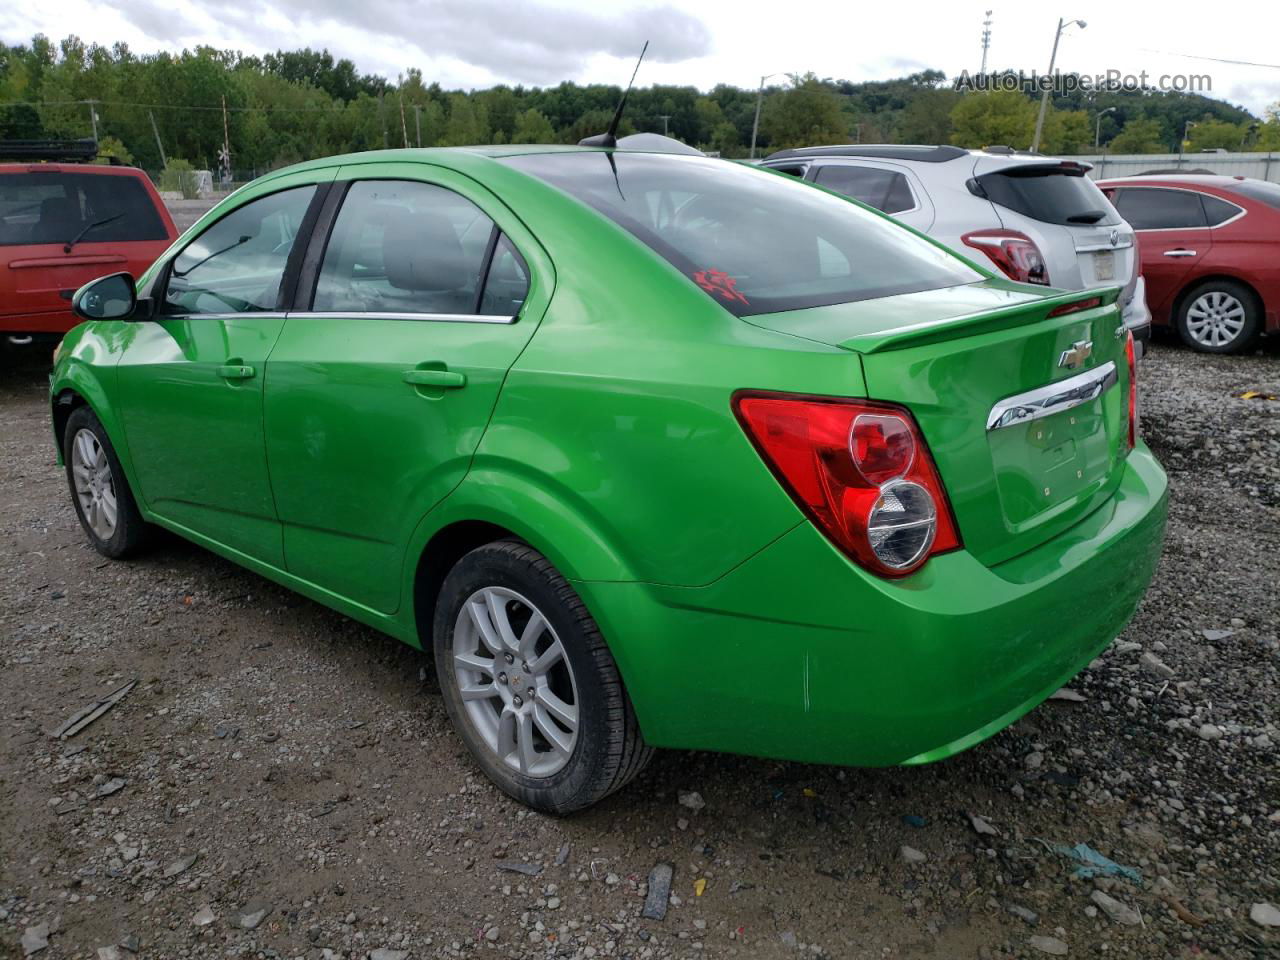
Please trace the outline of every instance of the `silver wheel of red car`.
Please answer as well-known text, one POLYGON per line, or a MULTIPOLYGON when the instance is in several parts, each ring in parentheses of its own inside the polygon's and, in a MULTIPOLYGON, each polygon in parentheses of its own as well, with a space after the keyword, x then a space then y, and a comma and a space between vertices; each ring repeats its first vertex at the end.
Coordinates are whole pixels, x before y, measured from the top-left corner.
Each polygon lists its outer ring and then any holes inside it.
POLYGON ((461 607, 454 627, 453 672, 468 718, 487 745, 503 763, 527 777, 548 777, 563 768, 573 753, 579 726, 577 687, 561 641, 545 615, 521 594, 498 585, 476 590, 461 607))
POLYGON ((1184 296, 1176 320, 1178 331, 1185 342, 1194 349, 1206 352, 1231 353, 1245 350, 1256 336, 1260 327, 1260 309, 1254 294, 1242 284, 1228 280, 1211 280, 1196 286, 1184 296))

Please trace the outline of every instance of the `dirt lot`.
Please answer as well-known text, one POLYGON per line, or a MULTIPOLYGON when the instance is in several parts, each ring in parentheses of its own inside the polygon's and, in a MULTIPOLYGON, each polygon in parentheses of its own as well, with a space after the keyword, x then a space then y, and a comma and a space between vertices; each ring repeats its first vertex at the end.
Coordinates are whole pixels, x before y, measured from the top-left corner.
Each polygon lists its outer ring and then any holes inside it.
POLYGON ((1080 698, 1049 701, 1010 730, 960 757, 925 769, 843 770, 706 754, 661 753, 638 782, 590 812, 562 821, 528 813, 481 780, 449 729, 429 658, 173 538, 135 563, 109 563, 91 550, 79 530, 49 442, 42 357, 0 367, 0 912, 0 956, 48 941, 38 958, 186 957, 425 958, 441 957, 828 958, 1278 957, 1280 928, 1263 925, 1280 901, 1280 400, 1236 398, 1250 388, 1280 395, 1280 349, 1245 358, 1207 358, 1161 343, 1144 366, 1144 431, 1172 474, 1172 521, 1158 578, 1130 629, 1071 686, 1080 698), (1141 876, 1086 879, 1053 846, 1083 843, 1141 876), (674 865, 674 896, 664 921, 640 918, 647 875, 659 861, 674 865), (136 678, 139 683, 106 715, 64 742, 49 735, 75 712, 136 678))

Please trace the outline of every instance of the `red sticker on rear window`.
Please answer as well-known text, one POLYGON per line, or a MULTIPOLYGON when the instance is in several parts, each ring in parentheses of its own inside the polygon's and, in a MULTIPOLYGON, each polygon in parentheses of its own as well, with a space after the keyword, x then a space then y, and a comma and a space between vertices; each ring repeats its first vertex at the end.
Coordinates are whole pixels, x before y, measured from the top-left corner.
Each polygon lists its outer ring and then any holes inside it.
POLYGON ((736 289, 734 278, 723 271, 714 269, 696 271, 692 277, 698 285, 711 294, 719 296, 729 301, 735 301, 749 306, 749 301, 741 292, 736 289))

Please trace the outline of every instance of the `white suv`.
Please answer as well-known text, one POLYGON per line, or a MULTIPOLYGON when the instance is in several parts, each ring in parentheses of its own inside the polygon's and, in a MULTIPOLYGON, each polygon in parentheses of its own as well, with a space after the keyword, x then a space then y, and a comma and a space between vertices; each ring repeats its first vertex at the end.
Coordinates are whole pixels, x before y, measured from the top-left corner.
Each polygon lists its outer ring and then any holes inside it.
POLYGON ((1149 337, 1150 319, 1133 230, 1086 174, 1092 165, 992 147, 982 151, 947 146, 840 145, 779 151, 764 159, 764 166, 808 180, 877 208, 971 259, 989 263, 1014 280, 1069 289, 1123 286, 1120 300, 1125 325, 1142 341, 1149 337))

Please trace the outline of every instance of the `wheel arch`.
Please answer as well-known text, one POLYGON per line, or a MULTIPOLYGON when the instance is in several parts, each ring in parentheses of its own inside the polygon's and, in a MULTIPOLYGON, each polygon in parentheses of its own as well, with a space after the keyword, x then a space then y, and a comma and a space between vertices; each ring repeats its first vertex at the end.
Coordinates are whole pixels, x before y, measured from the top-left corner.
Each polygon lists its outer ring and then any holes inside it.
POLYGON ((73 358, 55 378, 50 393, 51 428, 56 445, 57 461, 62 466, 66 426, 73 412, 80 407, 87 407, 92 411, 106 433, 121 467, 139 510, 147 517, 148 511, 137 482, 123 427, 100 379, 88 365, 73 358))

